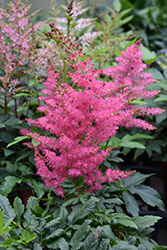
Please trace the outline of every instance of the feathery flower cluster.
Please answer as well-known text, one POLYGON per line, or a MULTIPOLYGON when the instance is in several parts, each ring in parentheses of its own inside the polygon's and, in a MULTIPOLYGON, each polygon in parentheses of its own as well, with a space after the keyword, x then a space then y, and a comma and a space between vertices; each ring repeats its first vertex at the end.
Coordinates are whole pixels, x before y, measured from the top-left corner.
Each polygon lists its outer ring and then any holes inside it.
MULTIPOLYGON (((72 36, 74 39, 74 34, 77 32, 83 30, 81 29, 85 29, 85 31, 83 35, 79 36, 79 40, 78 40, 83 47, 85 46, 89 46, 89 44, 93 41, 99 36, 99 32, 95 31, 92 31, 93 29, 94 24, 95 20, 94 18, 89 18, 84 16, 88 8, 84 8, 83 6, 84 2, 83 1, 77 2, 74 1, 72 4, 72 10, 71 10, 73 21, 75 24, 71 32, 72 32, 72 36)), ((64 24, 67 23, 67 19, 64 17, 57 17, 57 16, 55 17, 56 25, 57 27, 65 33, 66 33, 66 27, 64 27, 64 24)))
POLYGON ((38 23, 37 25, 33 25, 30 20, 34 14, 28 15, 28 12, 32 5, 25 4, 21 3, 21 0, 14 0, 13 4, 11 1, 8 5, 9 9, 8 13, 6 10, 0 8, 0 60, 2 64, 4 71, 4 75, 0 77, 0 81, 2 82, 2 87, 0 90, 1 92, 5 92, 6 96, 11 96, 22 90, 23 89, 17 86, 20 84, 19 77, 17 77, 19 67, 22 67, 21 75, 25 74, 25 73, 29 72, 24 66, 29 63, 29 67, 32 67, 32 63, 38 64, 42 56, 37 58, 35 50, 36 48, 36 32, 39 27, 43 23, 38 23))
POLYGON ((108 148, 104 150, 101 149, 100 144, 106 141, 111 137, 115 135, 119 126, 123 126, 127 127, 138 126, 147 129, 153 129, 154 127, 142 120, 132 117, 146 114, 158 114, 162 111, 153 108, 149 110, 135 107, 130 101, 139 97, 148 96, 156 95, 159 91, 151 92, 143 91, 146 86, 154 81, 150 74, 141 72, 145 67, 141 60, 140 43, 139 41, 122 53, 121 57, 117 58, 118 66, 103 70, 94 70, 90 58, 82 62, 73 64, 74 72, 69 72, 69 77, 71 77, 72 84, 70 85, 61 81, 59 74, 55 72, 52 67, 49 69, 46 82, 44 83, 46 87, 43 91, 44 96, 39 97, 40 101, 44 101, 45 105, 39 107, 38 110, 46 115, 35 120, 28 120, 32 125, 50 132, 53 137, 44 137, 26 130, 21 131, 21 135, 28 135, 36 141, 35 146, 31 143, 26 144, 35 151, 35 159, 38 171, 37 172, 43 179, 47 187, 54 188, 58 195, 63 195, 60 183, 64 182, 67 177, 75 178, 79 176, 85 175, 85 185, 90 186, 89 191, 92 192, 101 188, 103 182, 112 182, 116 179, 125 178, 129 176, 133 172, 127 172, 117 171, 109 169, 104 173, 100 171, 99 166, 105 159, 112 148, 108 148), (112 82, 106 82, 99 80, 101 73, 108 75, 112 78, 112 82))

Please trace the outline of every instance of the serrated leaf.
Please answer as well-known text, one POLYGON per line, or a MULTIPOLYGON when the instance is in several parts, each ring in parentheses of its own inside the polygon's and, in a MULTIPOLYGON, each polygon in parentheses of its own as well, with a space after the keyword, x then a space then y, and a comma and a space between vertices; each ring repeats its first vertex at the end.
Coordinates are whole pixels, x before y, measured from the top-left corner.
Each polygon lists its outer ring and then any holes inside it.
POLYGON ((71 213, 68 217, 68 220, 70 224, 71 224, 77 221, 77 220, 85 217, 92 212, 94 212, 95 211, 96 203, 100 200, 94 197, 91 197, 90 200, 88 200, 85 204, 80 206, 81 207, 74 208, 71 213))
POLYGON ((105 203, 111 204, 114 203, 118 205, 119 205, 123 204, 122 200, 118 198, 111 198, 109 199, 105 199, 104 202, 105 203))
POLYGON ((158 220, 163 219, 159 216, 147 215, 144 216, 134 217, 132 219, 137 226, 141 228, 145 228, 144 229, 154 225, 156 223, 157 223, 158 220))
POLYGON ((137 225, 132 221, 130 220, 132 219, 128 216, 124 214, 118 213, 115 214, 114 213, 112 218, 114 222, 114 223, 118 223, 124 225, 124 226, 133 228, 138 229, 137 225))
POLYGON ((155 206, 159 207, 162 211, 165 211, 164 204, 162 201, 160 196, 158 192, 154 189, 148 186, 142 185, 135 187, 129 187, 129 191, 133 194, 137 194, 141 197, 143 201, 147 203, 149 205, 154 207, 155 206))
POLYGON ((33 196, 29 197, 28 202, 27 200, 26 210, 28 210, 24 213, 23 218, 24 216, 24 220, 23 224, 25 228, 30 224, 32 223, 30 222, 34 220, 34 224, 36 219, 35 215, 32 214, 32 210, 35 210, 35 207, 39 205, 39 203, 36 197, 31 197, 33 196))
POLYGON ((4 218, 6 219, 15 218, 16 215, 10 204, 8 199, 4 196, 3 197, 0 193, 0 207, 4 213, 4 218))
POLYGON ((99 234, 100 234, 102 229, 100 228, 102 227, 98 227, 95 231, 88 235, 86 239, 83 243, 83 250, 97 250, 97 246, 99 245, 98 238, 99 238, 99 234))
POLYGON ((100 237, 107 238, 111 240, 113 240, 115 236, 110 226, 108 225, 106 225, 102 227, 102 231, 100 235, 100 237))
POLYGON ((56 249, 57 250, 59 248, 62 250, 69 250, 69 245, 67 241, 62 237, 59 238, 59 239, 50 243, 47 243, 47 247, 49 247, 49 249, 56 249))
POLYGON ((21 199, 17 197, 16 197, 13 204, 14 208, 14 211, 16 215, 16 221, 20 223, 21 223, 21 217, 24 211, 24 205, 22 203, 21 199))
POLYGON ((79 201, 78 197, 74 197, 70 199, 65 202, 64 202, 62 206, 65 207, 69 205, 70 204, 75 204, 76 201, 79 201))
POLYGON ((86 236, 88 232, 89 228, 89 224, 91 223, 91 220, 85 220, 84 222, 77 230, 74 234, 72 238, 71 239, 70 245, 72 246, 71 250, 76 250, 80 249, 81 244, 82 246, 82 241, 86 236))
POLYGON ((61 220, 62 222, 62 217, 58 217, 58 218, 52 220, 46 224, 44 228, 50 227, 54 227, 59 224, 60 224, 61 220))
POLYGON ((98 245, 98 250, 104 250, 108 249, 108 247, 110 240, 108 239, 101 239, 103 240, 99 242, 101 243, 98 245))
POLYGON ((138 172, 134 173, 131 177, 130 175, 129 178, 123 179, 121 179, 121 182, 124 187, 128 188, 134 185, 135 186, 137 186, 144 182, 146 178, 150 177, 152 175, 148 174, 142 174, 138 172))
POLYGON ((20 184, 22 180, 23 179, 20 179, 14 176, 7 176, 6 178, 5 176, 5 181, 4 181, 1 189, 2 191, 2 195, 6 196, 11 192, 13 188, 17 183, 20 184))
POLYGON ((63 229, 59 228, 56 230, 48 236, 45 238, 44 239, 44 240, 48 240, 53 238, 62 236, 65 232, 63 229))
POLYGON ((31 179, 31 182, 33 186, 33 188, 39 199, 40 198, 44 195, 46 189, 45 188, 43 183, 39 182, 37 182, 33 179, 31 179))
POLYGON ((123 199, 125 203, 127 211, 133 215, 134 216, 138 216, 139 210, 138 204, 137 204, 136 200, 133 195, 132 195, 128 192, 123 192, 123 199))
POLYGON ((151 250, 155 249, 155 248, 154 244, 150 242, 148 237, 143 237, 139 236, 137 237, 140 243, 145 246, 147 250, 151 250))

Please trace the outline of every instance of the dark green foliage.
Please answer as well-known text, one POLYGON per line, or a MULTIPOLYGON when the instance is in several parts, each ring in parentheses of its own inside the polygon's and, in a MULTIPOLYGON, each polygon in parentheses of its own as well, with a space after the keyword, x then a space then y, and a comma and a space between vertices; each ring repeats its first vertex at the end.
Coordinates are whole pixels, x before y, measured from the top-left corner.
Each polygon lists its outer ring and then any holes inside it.
MULTIPOLYGON (((49 198, 45 205, 39 206, 39 200, 34 197, 30 197, 26 206, 23 205, 20 199, 16 197, 13 204, 13 209, 9 204, 8 199, 4 196, 0 195, 1 202, 0 207, 0 233, 2 237, 0 239, 0 246, 9 249, 26 249, 29 247, 32 249, 57 249, 86 250, 91 249, 99 250, 103 249, 106 250, 111 248, 119 250, 122 245, 123 249, 137 249, 138 244, 139 246, 154 246, 158 245, 140 233, 152 226, 161 218, 157 216, 140 216, 130 217, 123 213, 117 213, 110 209, 103 209, 99 210, 100 199, 96 197, 92 197, 85 202, 85 204, 77 204, 67 210, 64 206, 56 207, 52 200, 51 204, 49 198), (54 214, 51 210, 55 210, 54 214), (48 206, 50 207, 48 211, 48 206)), ((151 250, 155 248, 147 248, 151 250)))

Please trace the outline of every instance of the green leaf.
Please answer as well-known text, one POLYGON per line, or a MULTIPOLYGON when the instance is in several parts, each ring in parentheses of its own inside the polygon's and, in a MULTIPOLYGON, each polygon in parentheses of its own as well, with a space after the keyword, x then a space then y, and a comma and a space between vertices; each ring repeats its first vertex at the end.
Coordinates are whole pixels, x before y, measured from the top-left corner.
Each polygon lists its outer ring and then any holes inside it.
POLYGON ((11 225, 9 228, 9 225, 13 222, 14 218, 11 218, 7 220, 3 228, 3 233, 4 233, 8 232, 12 230, 12 229, 11 225))
POLYGON ((2 123, 0 123, 0 128, 5 128, 5 125, 2 123))
POLYGON ((108 239, 102 239, 104 240, 100 241, 100 243, 98 247, 98 250, 104 250, 108 249, 108 244, 109 246, 110 240, 108 239))
POLYGON ((65 231, 63 229, 59 228, 56 230, 51 234, 45 238, 44 239, 44 240, 48 240, 53 238, 63 236, 61 235, 65 234, 65 231))
POLYGON ((112 204, 113 203, 119 205, 123 204, 122 200, 119 198, 108 198, 110 199, 106 199, 105 198, 104 203, 112 204))
POLYGON ((148 72, 152 73, 152 77, 157 80, 161 80, 164 81, 165 80, 164 76, 159 72, 161 71, 159 71, 155 68, 150 68, 146 70, 144 71, 146 72, 148 72))
POLYGON ((25 158, 31 154, 31 151, 26 152, 22 153, 22 155, 17 158, 16 161, 17 162, 25 158))
POLYGON ((164 75, 167 80, 167 67, 166 67, 163 72, 164 75))
POLYGON ((117 12, 120 12, 122 7, 120 0, 115 0, 113 4, 113 5, 117 12))
POLYGON ((159 94, 159 97, 154 100, 154 102, 163 101, 167 101, 167 95, 161 94, 159 94))
POLYGON ((75 204, 77 200, 78 202, 79 200, 79 198, 78 197, 75 197, 71 198, 65 202, 64 202, 62 206, 65 207, 69 205, 70 204, 75 204))
POLYGON ((85 180, 85 176, 84 175, 78 178, 76 178, 75 183, 77 187, 77 188, 81 188, 83 185, 85 180))
POLYGON ((61 223, 62 219, 62 217, 58 217, 58 218, 52 220, 46 224, 44 228, 50 227, 54 227, 59 224, 61 223))
POLYGON ((145 46, 141 45, 141 49, 139 49, 143 52, 142 59, 145 63, 149 65, 153 63, 154 61, 160 57, 161 57, 161 55, 157 56, 156 55, 156 54, 153 50, 152 52, 147 48, 145 46))
POLYGON ((136 149, 135 152, 134 156, 134 160, 136 160, 138 156, 142 155, 143 154, 145 150, 143 149, 136 149))
POLYGON ((137 186, 144 182, 146 179, 147 178, 153 175, 149 174, 142 174, 139 172, 134 173, 131 177, 130 175, 129 178, 123 179, 120 180, 121 184, 126 188, 128 188, 132 186, 137 186))
POLYGON ((0 138, 6 143, 10 143, 14 140, 14 136, 8 131, 4 132, 3 130, 1 133, 0 131, 0 138))
POLYGON ((132 15, 129 16, 119 21, 118 26, 119 27, 120 27, 129 22, 133 19, 134 16, 132 15))
POLYGON ((13 188, 16 184, 17 183, 19 183, 20 184, 22 180, 23 179, 20 179, 14 176, 9 176, 5 177, 5 180, 3 184, 1 189, 2 191, 2 195, 6 196, 11 192, 13 188))
POLYGON ((108 225, 106 225, 102 227, 102 231, 100 235, 100 237, 107 238, 111 240, 113 240, 115 236, 110 226, 108 225))
POLYGON ((133 195, 132 195, 128 192, 123 192, 123 199, 125 203, 127 211, 133 215, 134 216, 138 216, 139 210, 138 204, 137 204, 136 200, 133 195))
POLYGON ((139 236, 137 237, 140 243, 145 246, 147 250, 153 250, 155 248, 154 244, 150 242, 148 237, 143 237, 139 236))
POLYGON ((80 206, 81 207, 74 208, 71 213, 68 217, 68 220, 70 224, 71 224, 77 221, 77 220, 85 217, 91 213, 95 211, 96 205, 99 200, 100 199, 94 198, 96 197, 91 197, 85 204, 80 206))
POLYGON ((34 242, 33 250, 43 250, 43 248, 39 245, 41 244, 35 243, 34 242))
POLYGON ((166 250, 167 248, 167 246, 156 246, 154 250, 166 250))
POLYGON ((21 217, 24 211, 24 205, 22 203, 21 199, 17 197, 16 197, 13 204, 14 208, 14 211, 16 215, 16 220, 20 225, 21 221, 21 217))
POLYGON ((133 148, 145 149, 145 146, 139 142, 125 141, 123 141, 118 144, 122 147, 133 148))
POLYGON ((130 245, 126 242, 124 241, 122 242, 118 242, 116 246, 115 244, 112 248, 112 250, 138 250, 138 248, 132 245, 130 245))
POLYGON ((143 201, 147 203, 149 205, 154 207, 155 206, 159 207, 162 211, 165 211, 164 204, 162 201, 160 196, 158 192, 154 189, 148 186, 142 185, 135 187, 129 187, 129 191, 133 194, 137 194, 141 197, 143 201))
POLYGON ((30 180, 33 186, 33 188, 39 199, 40 198, 44 195, 44 194, 46 190, 46 189, 43 183, 39 182, 37 182, 33 179, 30 180))
POLYGON ((21 124, 21 120, 14 117, 12 117, 12 118, 7 120, 4 124, 7 126, 12 126, 13 127, 15 125, 21 124))
POLYGON ((12 238, 8 238, 5 242, 1 243, 0 246, 3 247, 10 249, 9 247, 13 244, 11 243, 20 243, 20 240, 16 240, 12 238))
POLYGON ((132 221, 131 222, 131 218, 128 216, 122 213, 113 213, 113 217, 112 218, 114 222, 114 223, 118 223, 124 225, 124 226, 133 228, 138 229, 137 225, 132 221))
POLYGON ((59 248, 62 250, 69 250, 69 245, 67 241, 62 237, 59 238, 59 239, 50 243, 47 243, 47 247, 49 247, 49 249, 56 249, 57 250, 59 248))
POLYGON ((84 222, 77 230, 74 234, 72 238, 71 239, 70 245, 72 246, 71 250, 76 250, 80 249, 80 246, 82 246, 82 241, 86 236, 89 230, 89 226, 90 228, 89 224, 91 223, 91 220, 85 220, 84 222))
POLYGON ((154 137, 149 135, 138 133, 137 133, 133 135, 128 134, 123 137, 122 140, 122 141, 126 140, 125 141, 129 140, 132 141, 130 140, 143 139, 153 139, 154 137))
POLYGON ((4 218, 6 219, 15 218, 16 215, 10 204, 8 199, 4 196, 3 197, 0 193, 0 207, 2 210, 3 212, 4 210, 4 218))
POLYGON ((4 213, 1 209, 0 212, 0 235, 1 235, 3 231, 4 219, 4 213))
POLYGON ((158 125, 163 121, 167 119, 167 110, 164 110, 166 111, 161 114, 156 116, 156 122, 158 125))
POLYGON ((140 228, 144 228, 144 229, 154 225, 156 223, 157 223, 158 220, 162 219, 160 216, 146 215, 144 216, 133 217, 132 219, 136 225, 140 228))
POLYGON ((4 153, 5 157, 11 156, 10 155, 15 153, 16 152, 5 148, 3 148, 4 153))
POLYGON ((29 228, 24 231, 25 233, 23 240, 27 243, 28 243, 33 240, 37 237, 37 235, 31 232, 30 228, 29 228))
POLYGON ((39 203, 36 197, 31 197, 33 196, 29 197, 26 207, 26 211, 23 216, 24 218, 23 226, 26 228, 27 226, 31 224, 31 220, 32 220, 35 218, 31 215, 33 215, 32 212, 33 209, 34 211, 37 205, 38 207, 39 203))
POLYGON ((36 140, 32 139, 31 144, 32 142, 33 146, 37 146, 41 144, 40 143, 39 141, 37 142, 36 140))
POLYGON ((19 137, 15 137, 13 142, 9 143, 7 146, 7 148, 13 145, 18 143, 19 142, 23 140, 28 139, 31 137, 29 136, 17 136, 19 137))
POLYGON ((86 240, 83 242, 83 250, 96 250, 99 248, 97 248, 99 244, 98 240, 99 234, 100 234, 102 230, 101 227, 98 227, 97 229, 87 236, 86 240))

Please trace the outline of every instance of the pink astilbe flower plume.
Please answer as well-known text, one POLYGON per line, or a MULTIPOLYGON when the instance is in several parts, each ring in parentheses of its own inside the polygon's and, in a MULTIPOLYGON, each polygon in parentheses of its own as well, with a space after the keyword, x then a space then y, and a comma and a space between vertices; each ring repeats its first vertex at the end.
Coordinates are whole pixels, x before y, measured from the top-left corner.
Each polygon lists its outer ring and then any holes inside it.
POLYGON ((44 117, 41 117, 35 120, 30 119, 28 120, 32 125, 50 132, 53 137, 44 137, 26 130, 21 131, 21 135, 28 135, 38 143, 34 144, 30 143, 27 145, 35 150, 35 159, 37 166, 37 172, 43 179, 47 187, 53 188, 59 194, 63 195, 60 184, 68 177, 74 178, 85 175, 85 184, 90 187, 89 191, 92 192, 101 188, 103 182, 112 182, 117 179, 128 177, 131 172, 125 172, 108 169, 104 174, 99 169, 100 164, 105 160, 112 148, 108 148, 103 151, 99 145, 116 135, 119 126, 132 127, 132 126, 141 127, 144 129, 154 129, 153 126, 140 119, 134 117, 141 115, 153 115, 161 113, 162 111, 154 108, 150 109, 137 107, 132 104, 132 100, 143 97, 158 94, 158 91, 145 91, 144 88, 155 80, 151 78, 151 74, 142 72, 146 66, 141 62, 140 41, 128 48, 126 52, 122 52, 122 56, 116 59, 118 63, 117 67, 110 68, 96 71, 91 63, 91 58, 79 63, 73 64, 74 72, 69 72, 72 84, 70 85, 61 81, 59 74, 52 69, 48 71, 46 83, 44 83, 46 87, 43 91, 44 96, 39 97, 40 101, 44 101, 45 105, 38 106, 39 111, 44 113, 44 117), (112 82, 99 81, 101 73, 105 74, 112 78, 112 82))

